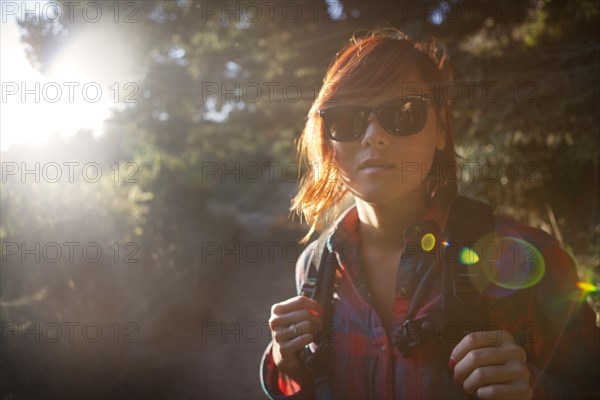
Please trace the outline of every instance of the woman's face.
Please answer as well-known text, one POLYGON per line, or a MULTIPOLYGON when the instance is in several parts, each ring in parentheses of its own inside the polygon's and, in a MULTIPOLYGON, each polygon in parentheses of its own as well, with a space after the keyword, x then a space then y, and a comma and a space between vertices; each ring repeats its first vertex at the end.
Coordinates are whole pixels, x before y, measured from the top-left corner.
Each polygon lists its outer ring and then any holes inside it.
MULTIPOLYGON (((368 203, 383 204, 404 199, 419 190, 424 191, 425 179, 431 167, 435 150, 445 148, 445 135, 442 128, 443 124, 438 119, 435 106, 430 103, 424 128, 417 133, 409 136, 393 136, 384 129, 374 112, 368 116, 368 125, 363 135, 353 141, 345 142, 331 141, 334 151, 340 178, 353 195, 368 203)), ((398 97, 403 93, 391 91, 371 98, 359 97, 347 100, 340 100, 338 104, 353 104, 373 106, 398 97)), ((412 79, 410 75, 404 81, 419 84, 421 80, 412 79)))

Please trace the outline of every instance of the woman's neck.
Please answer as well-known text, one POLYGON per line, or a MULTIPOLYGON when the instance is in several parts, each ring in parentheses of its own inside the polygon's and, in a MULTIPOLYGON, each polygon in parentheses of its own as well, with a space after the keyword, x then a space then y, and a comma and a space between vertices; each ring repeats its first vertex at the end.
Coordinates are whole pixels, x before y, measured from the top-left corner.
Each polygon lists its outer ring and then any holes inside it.
POLYGON ((355 198, 356 205, 360 222, 359 227, 359 233, 362 244, 373 248, 377 248, 381 250, 392 250, 397 249, 402 246, 404 232, 405 228, 419 221, 424 213, 426 208, 427 200, 425 191, 421 190, 417 190, 412 194, 401 200, 384 204, 378 204, 368 203, 358 198, 355 198))

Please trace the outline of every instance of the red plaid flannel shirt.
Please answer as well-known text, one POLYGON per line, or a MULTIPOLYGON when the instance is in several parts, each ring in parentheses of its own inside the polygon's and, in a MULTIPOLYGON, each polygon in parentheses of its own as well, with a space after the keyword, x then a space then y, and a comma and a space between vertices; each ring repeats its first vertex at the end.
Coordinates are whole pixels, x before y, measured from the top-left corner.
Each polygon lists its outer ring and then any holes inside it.
MULTIPOLYGON (((420 221, 405 230, 404 255, 397 271, 397 287, 393 311, 392 335, 388 336, 370 298, 364 275, 358 262, 358 214, 355 207, 351 207, 338 218, 332 238, 333 247, 340 262, 336 275, 336 289, 334 295, 334 333, 330 382, 336 396, 340 398, 416 399, 421 398, 468 398, 459 385, 455 384, 446 358, 441 359, 436 347, 427 342, 416 346, 412 355, 407 358, 397 348, 397 336, 405 319, 417 320, 427 315, 439 302, 441 297, 440 260, 421 256, 421 239, 427 232, 440 239, 447 221, 447 213, 445 209, 432 204, 420 221), (410 299, 417 286, 427 294, 408 315, 410 299), (431 272, 418 275, 429 282, 415 282, 413 278, 419 270, 431 272)), ((525 226, 507 217, 496 217, 497 235, 519 238, 533 245, 542 255, 546 270, 542 280, 534 286, 528 297, 510 296, 502 297, 490 311, 494 328, 510 331, 526 331, 525 347, 535 398, 570 397, 578 391, 591 396, 589 391, 599 395, 597 379, 600 375, 598 356, 599 330, 595 325, 593 311, 586 304, 576 284, 578 279, 572 259, 559 248, 557 241, 543 231, 525 226)), ((274 364, 269 343, 261 362, 261 383, 268 398, 313 398, 312 387, 303 387, 279 372, 274 364)), ((305 266, 299 262, 296 268, 296 283, 299 290, 304 282, 305 266)), ((435 336, 430 336, 430 342, 435 342, 435 336)))

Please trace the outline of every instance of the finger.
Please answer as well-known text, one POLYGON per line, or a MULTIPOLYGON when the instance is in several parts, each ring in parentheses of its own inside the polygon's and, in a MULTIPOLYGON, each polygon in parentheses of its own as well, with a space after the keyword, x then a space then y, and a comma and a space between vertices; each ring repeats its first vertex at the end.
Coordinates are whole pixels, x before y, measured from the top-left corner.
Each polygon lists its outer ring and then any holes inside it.
POLYGON ((300 324, 291 324, 291 325, 285 328, 280 329, 277 333, 276 338, 281 342, 289 342, 301 335, 301 332, 298 326, 300 324))
POLYGON ((303 321, 296 324, 297 332, 297 336, 299 336, 306 333, 312 333, 314 334, 321 326, 320 321, 315 322, 313 321, 303 321))
POLYGON ((287 341, 281 344, 277 343, 274 344, 274 349, 278 354, 279 359, 278 366, 281 371, 289 371, 299 367, 301 363, 298 352, 313 341, 311 334, 307 333, 298 337, 291 341, 287 341))
POLYGON ((454 376, 457 381, 462 382, 475 370, 480 367, 498 365, 502 365, 512 360, 524 361, 524 352, 522 348, 515 344, 506 343, 498 347, 487 347, 474 349, 468 352, 456 365, 454 369, 454 376))
POLYGON ((533 396, 533 392, 531 387, 527 381, 520 381, 513 384, 496 384, 480 387, 476 392, 477 397, 484 400, 493 399, 505 399, 509 398, 518 399, 531 399, 533 396))
POLYGON ((274 322, 273 325, 277 325, 272 330, 272 335, 275 340, 279 342, 289 341, 295 337, 308 332, 314 333, 316 331, 322 328, 322 323, 320 319, 316 320, 311 318, 310 319, 300 320, 295 319, 291 322, 283 323, 274 322))
POLYGON ((313 342, 314 335, 311 333, 306 333, 295 338, 280 345, 280 350, 282 357, 287 358, 292 357, 296 352, 312 342, 313 342))
POLYGON ((467 393, 474 393, 481 387, 497 384, 508 384, 522 380, 527 382, 529 378, 528 370, 518 363, 509 363, 504 365, 486 366, 477 368, 465 379, 462 386, 467 393))
POLYGON ((290 313, 290 312, 302 309, 309 309, 322 314, 325 310, 314 300, 304 296, 297 296, 273 305, 271 309, 271 314, 275 314, 278 315, 290 313))
POLYGON ((308 333, 314 334, 315 330, 321 325, 317 323, 312 321, 301 321, 301 322, 290 324, 284 327, 281 327, 275 330, 273 334, 273 338, 280 343, 288 342, 303 334, 308 333))
POLYGON ((302 309, 285 314, 281 315, 272 315, 269 321, 269 326, 272 331, 290 326, 292 324, 298 323, 304 321, 310 321, 316 323, 320 323, 321 317, 313 314, 306 309, 302 309))
POLYGON ((450 366, 456 365, 459 362, 471 351, 475 349, 487 347, 496 347, 507 341, 513 343, 515 342, 511 334, 505 331, 495 330, 497 331, 482 331, 472 332, 465 336, 453 349, 450 358, 450 366))

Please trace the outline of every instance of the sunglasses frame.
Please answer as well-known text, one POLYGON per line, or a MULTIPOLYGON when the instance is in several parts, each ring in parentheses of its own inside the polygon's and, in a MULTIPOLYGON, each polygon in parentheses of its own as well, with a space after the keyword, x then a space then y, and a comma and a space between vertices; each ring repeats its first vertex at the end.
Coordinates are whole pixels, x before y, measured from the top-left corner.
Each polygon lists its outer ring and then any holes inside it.
POLYGON ((381 126, 392 136, 410 136, 422 131, 425 126, 428 116, 429 105, 435 103, 430 97, 414 95, 408 95, 391 99, 379 104, 371 106, 353 105, 355 104, 334 105, 318 110, 318 114, 322 119, 325 133, 331 140, 339 142, 351 142, 360 139, 365 133, 368 127, 368 123, 366 123, 361 133, 357 136, 353 135, 351 139, 347 140, 341 140, 332 136, 326 122, 326 115, 328 110, 340 108, 352 107, 367 111, 369 117, 371 113, 375 114, 381 126), (398 134, 397 132, 389 130, 382 121, 379 115, 379 111, 382 107, 400 100, 410 100, 412 99, 416 99, 426 103, 424 119, 425 123, 422 127, 413 131, 409 131, 408 133, 398 134))

